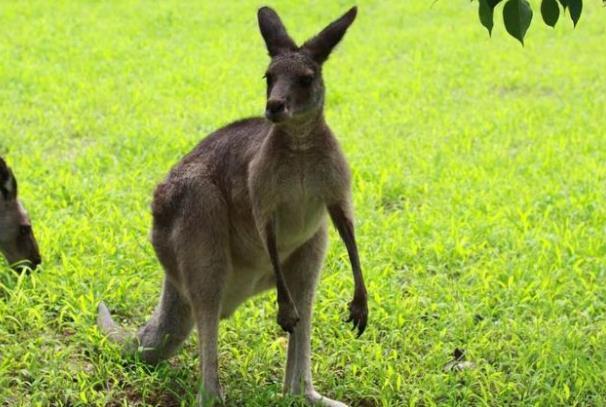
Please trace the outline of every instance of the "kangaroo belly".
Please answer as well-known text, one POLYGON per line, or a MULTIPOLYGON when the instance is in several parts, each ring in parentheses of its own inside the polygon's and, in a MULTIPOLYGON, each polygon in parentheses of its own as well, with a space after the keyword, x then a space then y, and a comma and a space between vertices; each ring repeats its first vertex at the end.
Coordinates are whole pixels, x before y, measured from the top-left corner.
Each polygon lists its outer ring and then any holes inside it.
MULTIPOLYGON (((262 292, 275 287, 275 274, 268 255, 257 232, 256 236, 250 229, 254 226, 250 224, 248 228, 241 228, 232 239, 232 269, 227 279, 223 295, 221 317, 226 319, 247 299, 262 292)), ((288 259, 290 255, 315 235, 325 220, 326 212, 322 203, 319 199, 309 199, 305 202, 280 205, 276 212, 276 238, 280 260, 282 264, 288 259)))
POLYGON ((275 277, 271 266, 268 265, 264 267, 251 269, 247 267, 243 268, 233 268, 227 279, 222 301, 221 314, 221 318, 229 318, 240 305, 249 298, 254 296, 275 286, 275 277))

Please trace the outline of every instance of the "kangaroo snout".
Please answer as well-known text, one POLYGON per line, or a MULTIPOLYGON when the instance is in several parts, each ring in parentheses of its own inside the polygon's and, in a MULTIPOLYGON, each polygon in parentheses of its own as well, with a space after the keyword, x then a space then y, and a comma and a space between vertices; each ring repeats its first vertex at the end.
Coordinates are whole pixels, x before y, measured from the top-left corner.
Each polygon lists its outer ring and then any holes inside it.
POLYGON ((286 101, 283 99, 271 99, 267 101, 265 115, 267 119, 273 122, 279 122, 287 118, 288 114, 288 110, 286 105, 286 101))
POLYGON ((40 254, 39 250, 37 246, 37 242, 36 241, 35 246, 36 246, 33 252, 30 256, 29 260, 31 264, 33 269, 34 269, 42 263, 42 258, 40 254))
POLYGON ((40 256, 36 256, 31 260, 33 268, 35 268, 41 264, 42 262, 42 260, 40 256))

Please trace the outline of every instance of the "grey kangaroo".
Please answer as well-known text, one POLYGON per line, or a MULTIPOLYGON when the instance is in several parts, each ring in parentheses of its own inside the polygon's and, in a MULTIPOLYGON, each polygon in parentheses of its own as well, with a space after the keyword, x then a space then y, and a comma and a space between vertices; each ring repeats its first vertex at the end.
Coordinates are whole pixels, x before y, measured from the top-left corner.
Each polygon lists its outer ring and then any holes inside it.
POLYGON ((266 118, 252 118, 235 122, 211 134, 173 168, 166 179, 156 188, 152 205, 153 221, 151 241, 166 273, 159 303, 149 321, 138 333, 135 342, 113 321, 106 306, 101 302, 97 322, 110 339, 137 345, 142 361, 155 363, 172 355, 188 336, 193 326, 197 326, 203 387, 197 398, 200 405, 209 405, 224 399, 218 375, 217 335, 220 319, 228 317, 248 298, 273 287, 277 288, 277 322, 289 334, 284 393, 301 394, 310 402, 326 406, 346 406, 317 393, 312 382, 310 345, 312 304, 327 242, 327 213, 332 220, 347 248, 353 271, 355 290, 349 309, 349 322, 362 334, 367 324, 367 296, 355 242, 349 167, 334 136, 325 121, 323 111, 325 92, 321 67, 355 18, 358 9, 354 7, 300 47, 291 39, 276 12, 264 6, 258 12, 258 22, 271 59, 265 76, 267 83, 266 118))
POLYGON ((17 270, 22 270, 27 267, 34 268, 41 263, 41 259, 37 242, 33 233, 31 223, 27 213, 18 198, 18 188, 15 176, 2 157, 0 157, 0 251, 13 266, 17 270))

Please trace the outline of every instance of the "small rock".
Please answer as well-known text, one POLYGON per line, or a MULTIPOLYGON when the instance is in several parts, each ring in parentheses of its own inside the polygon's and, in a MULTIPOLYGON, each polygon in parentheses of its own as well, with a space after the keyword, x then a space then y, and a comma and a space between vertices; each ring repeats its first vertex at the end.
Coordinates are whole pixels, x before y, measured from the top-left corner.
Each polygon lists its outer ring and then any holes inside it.
POLYGON ((444 366, 444 371, 449 372, 455 372, 475 368, 476 365, 472 362, 465 360, 465 350, 456 348, 453 353, 453 359, 444 366))

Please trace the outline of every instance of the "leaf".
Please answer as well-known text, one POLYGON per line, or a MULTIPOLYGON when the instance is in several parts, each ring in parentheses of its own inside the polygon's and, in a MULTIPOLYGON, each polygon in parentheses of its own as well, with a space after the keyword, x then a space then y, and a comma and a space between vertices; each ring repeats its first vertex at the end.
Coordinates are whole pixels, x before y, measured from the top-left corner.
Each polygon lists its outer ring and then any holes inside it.
POLYGON ((567 8, 568 4, 568 0, 559 0, 560 4, 561 4, 563 9, 565 10, 567 8))
POLYGON ((494 9, 498 3, 499 3, 503 0, 479 0, 479 12, 478 10, 480 20, 482 24, 488 31, 490 36, 494 25, 494 9))
POLYGON ((478 10, 480 22, 488 31, 490 36, 494 25, 494 21, 493 17, 494 13, 494 9, 488 5, 488 0, 479 0, 479 10, 478 10))
POLYGON ((541 12, 544 22, 551 27, 555 27, 559 17, 560 11, 558 4, 556 0, 543 0, 541 4, 541 12))
POLYGON ((576 27, 578 21, 579 21, 582 11, 583 5, 582 0, 566 0, 571 18, 575 27, 576 27))
POLYGON ((524 37, 532 21, 533 13, 530 5, 527 0, 508 0, 504 7, 503 12, 504 24, 509 34, 520 41, 523 46, 524 44, 524 37))

